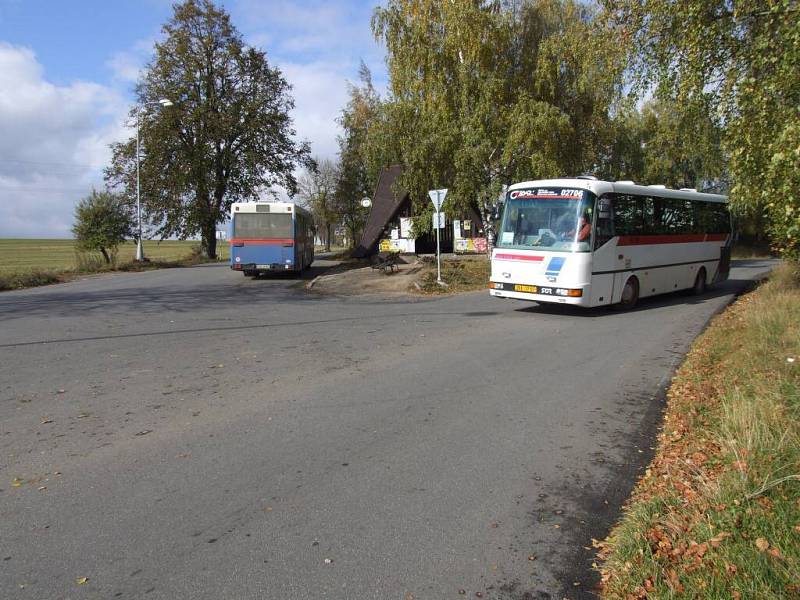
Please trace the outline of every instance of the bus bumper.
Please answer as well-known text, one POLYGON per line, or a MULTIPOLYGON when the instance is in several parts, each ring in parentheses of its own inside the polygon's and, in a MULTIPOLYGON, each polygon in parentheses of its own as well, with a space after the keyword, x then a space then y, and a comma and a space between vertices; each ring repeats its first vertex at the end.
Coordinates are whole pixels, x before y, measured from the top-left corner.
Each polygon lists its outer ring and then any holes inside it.
POLYGON ((250 263, 246 264, 240 263, 235 263, 231 265, 231 269, 239 271, 259 272, 280 271, 294 270, 294 265, 289 263, 285 264, 276 263, 268 264, 258 264, 250 263))
POLYGON ((575 288, 520 285, 502 282, 489 282, 490 296, 501 298, 508 298, 546 303, 565 304, 589 307, 591 303, 590 285, 579 286, 575 288), (531 291, 521 291, 520 288, 527 288, 531 291))

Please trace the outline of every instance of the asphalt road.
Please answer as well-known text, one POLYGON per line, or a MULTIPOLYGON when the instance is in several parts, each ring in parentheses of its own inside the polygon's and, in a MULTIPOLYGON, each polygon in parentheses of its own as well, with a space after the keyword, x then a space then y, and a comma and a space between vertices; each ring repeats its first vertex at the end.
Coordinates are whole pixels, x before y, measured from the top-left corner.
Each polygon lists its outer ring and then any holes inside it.
POLYGON ((737 264, 730 281, 699 298, 679 294, 645 301, 633 312, 568 310, 489 298, 486 291, 442 298, 323 297, 294 288, 291 278, 251 280, 218 266, 108 276, 0 295, 0 598, 435 599, 470 597, 521 599, 590 597, 593 584, 591 538, 603 536, 650 454, 663 405, 661 390, 694 337, 734 294, 772 266, 764 260, 737 264))

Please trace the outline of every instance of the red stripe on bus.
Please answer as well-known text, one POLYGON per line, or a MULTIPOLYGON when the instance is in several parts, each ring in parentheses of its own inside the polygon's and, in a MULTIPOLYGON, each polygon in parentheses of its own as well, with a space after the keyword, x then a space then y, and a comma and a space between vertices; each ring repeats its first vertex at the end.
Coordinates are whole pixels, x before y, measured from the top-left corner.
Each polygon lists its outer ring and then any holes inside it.
POLYGON ((286 239, 231 239, 229 244, 241 244, 264 245, 294 245, 294 240, 290 238, 286 239))
POLYGON ((495 256, 496 259, 501 260, 509 260, 530 261, 539 262, 543 260, 544 256, 535 256, 527 255, 498 253, 495 256))
POLYGON ((676 235, 652 235, 630 236, 620 236, 617 245, 622 246, 683 243, 688 243, 718 241, 725 241, 729 234, 678 234, 676 235))

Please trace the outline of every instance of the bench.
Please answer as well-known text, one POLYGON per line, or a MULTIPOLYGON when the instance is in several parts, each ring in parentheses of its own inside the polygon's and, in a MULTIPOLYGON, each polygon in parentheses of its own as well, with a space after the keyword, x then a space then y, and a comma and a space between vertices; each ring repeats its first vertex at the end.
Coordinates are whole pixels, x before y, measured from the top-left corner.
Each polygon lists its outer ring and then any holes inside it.
POLYGON ((399 253, 388 252, 386 253, 379 253, 373 256, 372 261, 371 268, 376 270, 381 269, 385 275, 399 268, 398 266, 399 260, 399 253))

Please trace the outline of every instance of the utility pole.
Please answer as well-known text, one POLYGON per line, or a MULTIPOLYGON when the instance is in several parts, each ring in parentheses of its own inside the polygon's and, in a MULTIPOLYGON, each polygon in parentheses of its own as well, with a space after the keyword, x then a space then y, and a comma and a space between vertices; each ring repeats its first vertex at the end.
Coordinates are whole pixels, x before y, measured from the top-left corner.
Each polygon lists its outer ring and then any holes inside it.
POLYGON ((156 102, 143 103, 137 106, 136 111, 136 197, 137 219, 137 244, 135 260, 140 263, 145 260, 142 241, 142 220, 140 190, 140 137, 141 115, 142 108, 149 106, 155 106, 168 107, 174 104, 168 99, 161 99, 156 102))

